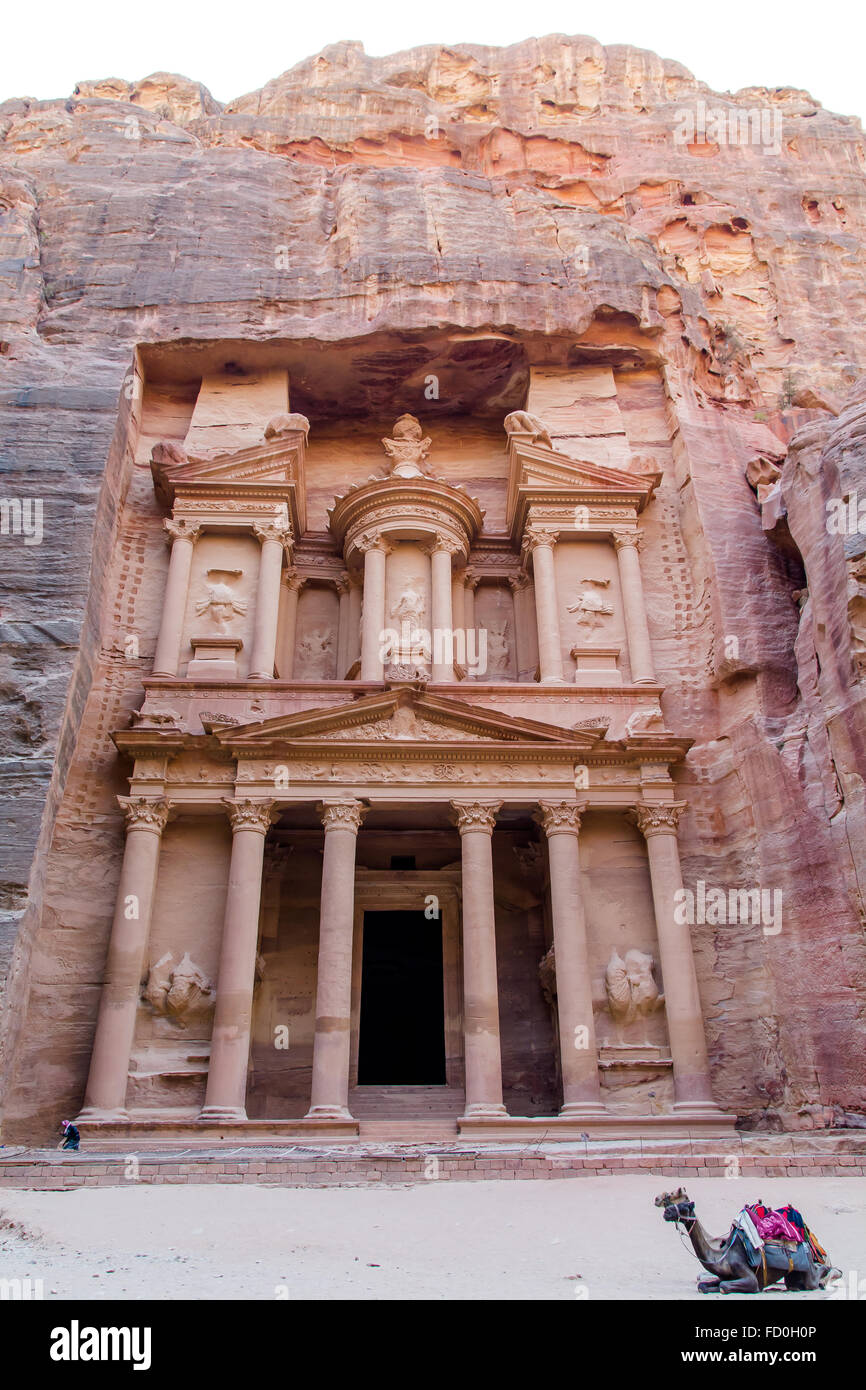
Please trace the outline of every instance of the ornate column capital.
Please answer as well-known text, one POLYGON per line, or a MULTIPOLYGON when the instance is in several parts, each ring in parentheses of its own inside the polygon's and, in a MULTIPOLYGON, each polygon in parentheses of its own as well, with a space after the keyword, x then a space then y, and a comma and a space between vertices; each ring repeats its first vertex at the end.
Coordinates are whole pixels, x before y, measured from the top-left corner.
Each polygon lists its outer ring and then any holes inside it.
POLYGON ((615 528, 611 533, 614 545, 617 551, 627 548, 634 548, 639 551, 642 544, 642 540, 641 533, 635 529, 615 528))
POLYGON ((171 518, 164 520, 163 527, 169 543, 173 544, 175 540, 184 539, 194 543, 203 531, 202 525, 196 522, 191 522, 184 518, 171 518))
POLYGON ((348 594, 351 585, 350 576, 347 571, 342 571, 333 581, 337 594, 342 597, 343 595, 348 594))
POLYGON ((289 592, 300 592, 307 582, 307 579, 296 571, 287 569, 282 572, 281 577, 281 583, 289 592))
POLYGON ((357 835, 367 809, 362 803, 354 799, 326 801, 318 803, 316 808, 320 815, 326 834, 330 831, 336 829, 350 830, 357 835))
POLYGON ((386 555, 390 554, 394 546, 379 532, 364 532, 355 539, 354 543, 357 549, 366 556, 367 551, 378 549, 386 555))
POLYGON ((481 577, 476 571, 466 568, 463 573, 464 586, 474 592, 480 584, 481 577))
POLYGON ((530 582, 530 576, 524 573, 507 576, 506 581, 513 594, 528 589, 530 582))
POLYGON ((522 540, 521 547, 524 552, 533 553, 538 547, 545 547, 553 550, 558 538, 559 532, 558 528, 541 526, 536 523, 531 523, 526 526, 522 540))
POLYGON ((123 810, 126 822, 127 831, 135 829, 145 829, 161 835, 169 818, 172 809, 169 801, 165 798, 151 799, 141 796, 118 796, 118 802, 123 810))
POLYGON ((582 813, 586 810, 585 804, 563 801, 540 801, 538 810, 534 815, 533 819, 542 826, 548 838, 554 834, 567 833, 577 836, 580 830, 582 813))
POLYGON ((659 834, 670 834, 676 836, 679 819, 687 804, 683 801, 656 804, 638 803, 632 812, 631 817, 645 838, 659 834))
POLYGON ((253 532, 262 544, 268 541, 274 541, 286 548, 291 545, 293 539, 291 525, 285 521, 275 519, 270 521, 253 523, 253 532))
POLYGON ((451 806, 458 829, 461 836, 470 831, 480 831, 492 835, 495 824, 496 816, 502 805, 502 801, 492 802, 461 802, 451 801, 451 806))
POLYGON ((265 836, 276 815, 274 801, 259 801, 248 798, 233 800, 229 798, 222 798, 222 803, 229 817, 233 834, 241 830, 254 830, 265 836))
POLYGON ((438 552, 446 553, 450 556, 463 552, 463 547, 459 541, 445 534, 436 533, 434 537, 423 547, 426 553, 432 555, 438 552))

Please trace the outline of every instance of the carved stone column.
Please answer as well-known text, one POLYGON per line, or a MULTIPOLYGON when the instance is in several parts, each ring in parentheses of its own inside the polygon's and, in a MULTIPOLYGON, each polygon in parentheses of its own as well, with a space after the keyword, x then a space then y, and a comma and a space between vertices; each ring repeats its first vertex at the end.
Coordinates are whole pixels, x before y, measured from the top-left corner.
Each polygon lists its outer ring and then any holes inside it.
POLYGON ((630 530, 618 530, 613 532, 614 543, 616 548, 632 679, 632 683, 655 683, 655 677, 652 651, 645 609, 639 557, 639 532, 630 530))
POLYGON ((454 573, 452 580, 452 613, 456 630, 465 630, 465 570, 454 573))
POLYGON ((532 556, 538 637, 540 684, 557 685, 566 683, 563 676, 559 615, 554 556, 555 534, 535 526, 528 526, 524 543, 532 556))
POLYGON ((217 992, 205 1104, 200 1118, 217 1121, 246 1119, 246 1089, 250 1042, 265 838, 274 815, 273 801, 224 800, 231 823, 233 839, 218 973, 217 992))
POLYGON ((464 572, 464 622, 467 633, 475 627, 475 593, 481 578, 471 570, 467 568, 464 572))
POLYGON ((590 968, 580 874, 579 839, 581 809, 574 803, 541 801, 538 818, 547 836, 563 1093, 562 1115, 578 1117, 604 1113, 599 1083, 590 968))
POLYGON ((261 550, 256 601, 253 646, 249 675, 249 679, 273 679, 274 672, 279 605, 280 582, 283 556, 292 534, 285 523, 275 521, 267 524, 256 524, 253 529, 261 544, 261 550))
POLYGON ((352 571, 349 576, 349 628, 347 644, 347 670, 351 669, 360 658, 361 644, 362 582, 362 576, 352 571))
POLYGON ((143 797, 118 797, 126 818, 127 832, 85 1099, 81 1119, 124 1119, 128 1074, 146 950, 152 917, 162 833, 169 815, 169 804, 165 799, 149 800, 143 797))
POLYGON ((348 666, 349 616, 349 604, 350 588, 348 572, 343 572, 336 581, 336 589, 339 599, 338 631, 336 665, 336 679, 344 680, 348 666))
POLYGON ((634 814, 636 824, 646 839, 664 991, 666 1016, 673 1062, 675 1106, 676 1111, 706 1111, 713 1104, 702 1012, 688 924, 677 923, 675 912, 675 894, 683 887, 677 837, 677 824, 685 803, 654 805, 639 803, 634 814))
POLYGON ((281 654, 278 666, 281 679, 288 681, 293 679, 299 597, 306 580, 293 570, 286 570, 282 576, 282 583, 286 591, 286 599, 281 641, 281 654))
POLYGON ((315 1035, 313 1057, 311 1103, 307 1118, 350 1119, 348 1100, 350 1049, 352 961, 354 925, 354 891, 356 842, 365 808, 357 800, 325 801, 318 806, 326 832, 322 874, 317 980, 315 1035))
POLYGON ((384 665, 382 650, 385 628, 386 555, 391 551, 388 543, 379 535, 361 537, 357 546, 365 555, 361 648, 361 680, 379 682, 383 680, 384 665))
POLYGON ((492 852, 492 837, 496 814, 503 803, 451 802, 461 838, 463 909, 464 1018, 466 1083, 465 1119, 504 1116, 501 1067, 492 852))
POLYGON ((508 583, 512 593, 515 640, 515 662, 517 670, 517 679, 521 680, 534 666, 529 657, 525 616, 524 611, 524 597, 530 581, 528 575, 520 574, 508 577, 508 583))
POLYGON ((189 523, 184 520, 166 520, 163 527, 172 541, 168 575, 163 604, 163 609, 152 674, 156 676, 177 677, 178 671, 194 545, 201 532, 201 527, 189 523))
POLYGON ((454 671, 454 632, 452 606, 452 575, 451 556, 460 548, 447 538, 438 537, 430 549, 431 560, 432 628, 431 636, 433 649, 432 682, 453 682, 455 678, 454 671))

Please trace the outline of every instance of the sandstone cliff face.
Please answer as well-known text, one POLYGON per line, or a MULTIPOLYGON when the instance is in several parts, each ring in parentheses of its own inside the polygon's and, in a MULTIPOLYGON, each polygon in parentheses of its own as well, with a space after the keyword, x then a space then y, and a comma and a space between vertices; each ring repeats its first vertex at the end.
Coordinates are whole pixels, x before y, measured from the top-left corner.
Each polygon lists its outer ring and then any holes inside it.
POLYGON ((665 472, 657 526, 676 516, 678 538, 648 562, 654 641, 669 727, 697 738, 682 778, 692 809, 682 835, 686 875, 719 884, 765 882, 785 894, 782 942, 729 926, 694 929, 718 1099, 751 1125, 820 1126, 864 1110, 866 816, 863 681, 866 605, 863 535, 829 535, 825 503, 866 489, 866 395, 856 383, 866 364, 866 146, 858 122, 825 112, 803 91, 758 89, 719 98, 679 65, 634 49, 556 36, 503 49, 430 47, 372 60, 355 44, 338 44, 222 110, 201 84, 173 76, 81 82, 68 100, 0 104, 0 440, 6 497, 43 500, 42 544, 3 534, 3 793, 5 821, 0 976, 7 978, 6 1073, 15 1076, 32 972, 62 967, 62 949, 35 946, 46 858, 109 607, 108 562, 133 470, 130 440, 140 424, 129 374, 138 345, 198 342, 340 342, 357 355, 364 391, 351 410, 381 409, 455 337, 488 344, 505 399, 527 360, 632 366, 628 444, 665 472), (680 141, 685 111, 699 120, 701 104, 728 123, 766 113, 765 140, 711 139, 721 125, 680 141), (745 469, 784 462, 778 511, 763 521, 745 469), (495 352, 517 343, 526 361, 495 352))

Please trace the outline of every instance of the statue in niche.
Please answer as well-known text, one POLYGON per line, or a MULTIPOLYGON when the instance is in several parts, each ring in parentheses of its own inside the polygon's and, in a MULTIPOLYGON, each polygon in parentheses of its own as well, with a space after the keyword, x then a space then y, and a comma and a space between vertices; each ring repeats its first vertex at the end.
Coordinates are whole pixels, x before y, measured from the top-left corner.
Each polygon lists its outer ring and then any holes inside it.
POLYGON ((421 584, 415 580, 408 580, 404 590, 389 612, 397 625, 386 634, 382 653, 389 679, 429 679, 429 664, 432 660, 431 635, 424 625, 426 607, 421 584))
POLYGON ((305 672, 312 676, 326 677, 332 666, 333 634, 327 629, 317 629, 306 634, 299 644, 298 651, 305 672))
POLYGON ((427 457, 432 441, 430 437, 424 437, 422 427, 416 417, 406 414, 398 419, 393 427, 392 436, 381 441, 391 462, 391 477, 413 478, 431 475, 427 464, 427 457))
POLYGON ((168 951, 150 969, 142 991, 142 998, 150 1004, 155 1014, 167 1017, 183 1028, 207 1016, 215 1005, 215 989, 201 970, 192 961, 187 951, 178 964, 172 968, 173 955, 168 951))
POLYGON ((609 1012, 615 1023, 621 1027, 652 1015, 664 1006, 664 998, 657 986, 653 975, 654 961, 652 956, 637 949, 629 949, 622 959, 614 946, 605 973, 604 980, 609 1012))
POLYGON ((510 625, 506 619, 497 619, 488 626, 487 648, 489 669, 494 673, 509 671, 511 662, 510 637, 510 625))
POLYGON ((603 625, 605 619, 613 615, 613 606, 595 589, 603 589, 609 586, 610 579, 583 577, 580 582, 594 587, 585 589, 579 594, 577 602, 568 606, 567 611, 576 615, 577 622, 594 629, 603 625))
POLYGON ((196 613, 201 616, 206 614, 219 633, 226 634, 234 618, 245 614, 247 610, 247 602, 238 598, 232 586, 243 574, 243 569, 209 569, 204 573, 209 585, 207 595, 196 606, 196 613))

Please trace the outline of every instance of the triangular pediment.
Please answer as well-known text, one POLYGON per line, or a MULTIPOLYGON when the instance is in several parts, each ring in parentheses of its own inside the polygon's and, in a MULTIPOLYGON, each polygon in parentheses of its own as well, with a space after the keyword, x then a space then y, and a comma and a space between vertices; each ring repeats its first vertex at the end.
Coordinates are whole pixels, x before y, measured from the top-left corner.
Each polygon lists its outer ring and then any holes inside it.
POLYGON ((329 708, 283 716, 238 728, 220 730, 217 735, 221 742, 239 751, 267 750, 278 744, 366 744, 422 747, 429 744, 522 746, 590 748, 598 741, 598 734, 577 732, 530 720, 518 719, 490 709, 408 687, 399 687, 329 708))

